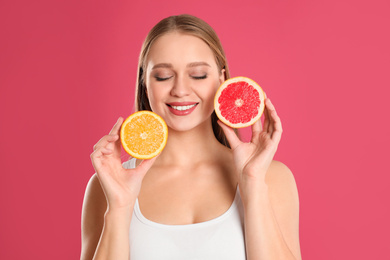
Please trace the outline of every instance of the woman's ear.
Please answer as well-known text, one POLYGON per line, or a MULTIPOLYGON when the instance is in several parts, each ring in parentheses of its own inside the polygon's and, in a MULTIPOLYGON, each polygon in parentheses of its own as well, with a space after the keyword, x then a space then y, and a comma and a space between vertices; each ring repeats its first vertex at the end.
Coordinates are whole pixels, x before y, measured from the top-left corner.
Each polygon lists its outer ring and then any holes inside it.
POLYGON ((221 85, 226 79, 225 74, 226 70, 223 68, 221 71, 219 80, 220 82, 221 85))

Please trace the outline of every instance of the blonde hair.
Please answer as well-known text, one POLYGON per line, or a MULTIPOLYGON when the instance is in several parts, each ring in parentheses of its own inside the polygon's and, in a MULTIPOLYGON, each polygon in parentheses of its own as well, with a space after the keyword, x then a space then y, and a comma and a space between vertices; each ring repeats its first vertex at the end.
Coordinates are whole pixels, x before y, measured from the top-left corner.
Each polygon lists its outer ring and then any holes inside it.
MULTIPOLYGON (((182 15, 172 16, 166 18, 162 20, 153 27, 148 34, 142 46, 141 52, 139 57, 137 77, 135 99, 135 111, 146 110, 152 111, 151 109, 146 92, 145 78, 146 64, 146 60, 151 47, 155 40, 159 37, 170 32, 175 31, 195 36, 203 40, 210 47, 214 54, 219 71, 223 69, 225 70, 225 80, 230 78, 230 74, 225 54, 220 41, 216 33, 211 26, 201 19, 191 15, 183 14, 182 15)), ((211 116, 214 135, 220 143, 230 148, 230 146, 222 129, 217 123, 218 119, 214 111, 211 116)))

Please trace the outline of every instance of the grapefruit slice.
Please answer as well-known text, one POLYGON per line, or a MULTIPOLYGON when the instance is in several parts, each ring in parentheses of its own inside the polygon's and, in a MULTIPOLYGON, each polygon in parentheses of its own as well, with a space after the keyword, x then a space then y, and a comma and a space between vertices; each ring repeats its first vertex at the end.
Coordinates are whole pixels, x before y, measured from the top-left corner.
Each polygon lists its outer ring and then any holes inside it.
POLYGON ((125 151, 133 157, 140 159, 149 159, 158 155, 164 148, 166 144, 168 136, 168 129, 166 123, 160 116, 153 112, 149 111, 138 111, 129 116, 122 124, 120 132, 120 140, 125 151))
POLYGON ((253 124, 258 120, 259 120, 264 111, 266 94, 256 82, 246 77, 235 77, 227 80, 220 86, 216 93, 214 100, 214 106, 216 114, 221 121, 227 125, 234 128, 241 128, 249 126, 253 124))

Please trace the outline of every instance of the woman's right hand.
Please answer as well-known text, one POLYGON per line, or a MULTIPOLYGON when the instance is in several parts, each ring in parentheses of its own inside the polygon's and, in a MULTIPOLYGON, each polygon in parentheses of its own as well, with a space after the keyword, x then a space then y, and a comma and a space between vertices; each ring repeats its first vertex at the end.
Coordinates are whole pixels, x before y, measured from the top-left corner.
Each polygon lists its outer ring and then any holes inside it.
POLYGON ((124 118, 120 117, 108 135, 103 136, 93 147, 94 151, 91 155, 92 164, 96 171, 99 180, 107 200, 107 210, 132 208, 136 199, 140 192, 143 178, 154 162, 157 157, 142 161, 139 166, 133 169, 124 169, 121 162, 121 142, 119 137, 121 126, 124 118))

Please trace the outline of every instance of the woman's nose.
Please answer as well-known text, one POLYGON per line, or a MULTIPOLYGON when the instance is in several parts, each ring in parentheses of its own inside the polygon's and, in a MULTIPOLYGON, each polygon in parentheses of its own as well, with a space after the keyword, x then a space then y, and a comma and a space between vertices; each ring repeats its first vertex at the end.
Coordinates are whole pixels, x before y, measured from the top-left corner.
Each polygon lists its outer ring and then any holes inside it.
POLYGON ((183 78, 177 77, 175 78, 174 84, 171 90, 171 94, 172 96, 181 97, 189 95, 191 92, 192 91, 190 85, 189 87, 189 82, 186 82, 183 78))

